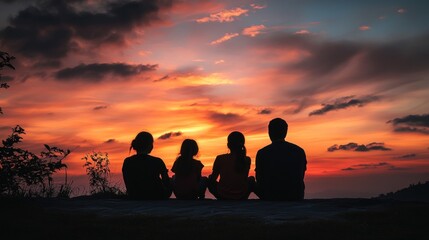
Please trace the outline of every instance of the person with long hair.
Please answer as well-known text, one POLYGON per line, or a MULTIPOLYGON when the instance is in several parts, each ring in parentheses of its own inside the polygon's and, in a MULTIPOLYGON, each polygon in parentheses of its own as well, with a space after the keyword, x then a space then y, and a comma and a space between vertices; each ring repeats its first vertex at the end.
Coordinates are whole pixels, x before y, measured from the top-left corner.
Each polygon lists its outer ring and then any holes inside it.
POLYGON ((199 149, 196 141, 192 139, 185 139, 182 143, 179 156, 178 156, 173 165, 172 170, 175 174, 173 177, 173 191, 177 199, 184 199, 188 200, 197 199, 205 199, 205 194, 207 178, 206 177, 202 177, 201 172, 204 166, 199 160, 193 159, 198 153, 199 149))
POLYGON ((227 145, 231 153, 218 155, 214 161, 212 174, 209 177, 209 190, 217 199, 228 200, 240 200, 247 199, 252 190, 252 186, 254 183, 254 177, 248 177, 251 161, 250 157, 246 156, 245 137, 241 132, 236 131, 229 133, 227 140, 228 141, 227 145))
POLYGON ((172 192, 168 171, 165 164, 162 159, 149 155, 153 148, 154 138, 149 132, 140 132, 131 143, 130 151, 132 149, 136 150, 136 154, 126 158, 124 161, 122 169, 123 177, 127 191, 128 196, 133 199, 152 200, 168 199, 172 192))

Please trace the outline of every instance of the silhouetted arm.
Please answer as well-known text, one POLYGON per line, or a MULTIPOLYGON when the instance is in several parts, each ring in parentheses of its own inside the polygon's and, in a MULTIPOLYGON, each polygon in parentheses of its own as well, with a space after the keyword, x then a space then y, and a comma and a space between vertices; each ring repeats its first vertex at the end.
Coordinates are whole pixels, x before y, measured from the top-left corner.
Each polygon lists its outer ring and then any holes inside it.
POLYGON ((301 172, 302 174, 301 179, 304 179, 305 172, 307 169, 307 162, 306 155, 304 150, 303 149, 301 155, 301 159, 302 167, 301 165, 302 172, 301 172))
POLYGON ((264 167, 263 164, 263 159, 262 155, 260 151, 258 151, 256 156, 255 163, 255 177, 257 182, 260 183, 264 181, 263 172, 264 167))
POLYGON ((217 156, 214 162, 213 167, 213 168, 212 172, 209 177, 209 181, 214 181, 212 182, 216 181, 220 174, 219 163, 218 157, 217 156))
POLYGON ((162 160, 161 172, 160 172, 162 183, 163 181, 164 186, 168 188, 169 189, 171 189, 171 183, 170 179, 168 175, 168 170, 165 165, 163 161, 162 160))

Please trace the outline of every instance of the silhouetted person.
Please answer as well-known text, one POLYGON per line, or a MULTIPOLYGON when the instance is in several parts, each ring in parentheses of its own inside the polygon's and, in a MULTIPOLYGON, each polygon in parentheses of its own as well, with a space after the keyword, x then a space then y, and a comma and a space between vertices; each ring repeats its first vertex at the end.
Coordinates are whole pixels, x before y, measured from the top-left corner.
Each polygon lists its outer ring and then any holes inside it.
POLYGON ((207 178, 201 176, 201 172, 204 166, 199 160, 193 159, 198 153, 199 149, 196 141, 191 139, 185 139, 182 143, 179 156, 176 160, 173 165, 172 170, 175 174, 173 177, 173 191, 177 199, 204 199, 207 186, 207 178))
POLYGON ((168 199, 172 192, 168 171, 162 159, 149 155, 153 148, 153 138, 151 134, 147 132, 140 132, 131 143, 131 148, 135 150, 136 154, 125 159, 123 164, 122 171, 124 180, 129 197, 135 199, 153 200, 168 199))
POLYGON ((267 200, 284 200, 295 201, 304 199, 304 188, 305 190, 304 178, 307 162, 304 150, 300 147, 294 144, 285 141, 288 129, 288 124, 282 118, 276 118, 270 121, 268 128, 269 132, 269 136, 272 142, 271 144, 259 150, 256 157, 256 186, 255 193, 260 199, 267 200))
POLYGON ((209 190, 217 199, 230 200, 236 200, 247 199, 252 190, 252 186, 254 183, 254 177, 248 177, 248 175, 251 163, 251 159, 246 155, 245 140, 244 135, 241 133, 236 131, 229 134, 228 139, 228 143, 227 145, 230 150, 229 154, 218 155, 214 161, 212 174, 209 177, 209 190), (217 180, 220 175, 219 183, 217 180))

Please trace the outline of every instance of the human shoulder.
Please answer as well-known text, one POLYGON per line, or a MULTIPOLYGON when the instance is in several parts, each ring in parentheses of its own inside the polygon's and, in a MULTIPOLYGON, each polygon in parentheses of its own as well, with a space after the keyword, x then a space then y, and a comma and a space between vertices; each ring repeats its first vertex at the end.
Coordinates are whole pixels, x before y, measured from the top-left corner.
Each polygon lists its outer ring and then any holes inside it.
POLYGON ((271 148, 272 150, 273 144, 268 144, 270 145, 267 145, 264 147, 258 150, 257 155, 263 154, 270 151, 271 148))
POLYGON ((194 159, 193 160, 194 165, 200 167, 204 167, 204 166, 201 161, 194 159))
POLYGON ((304 149, 297 145, 293 143, 289 142, 286 141, 285 143, 289 145, 287 146, 297 152, 300 152, 305 153, 304 149))
POLYGON ((219 155, 215 158, 218 159, 227 159, 228 158, 230 154, 222 154, 220 155, 219 155))
POLYGON ((127 157, 124 159, 124 163, 127 163, 135 161, 137 159, 137 155, 134 155, 127 157))

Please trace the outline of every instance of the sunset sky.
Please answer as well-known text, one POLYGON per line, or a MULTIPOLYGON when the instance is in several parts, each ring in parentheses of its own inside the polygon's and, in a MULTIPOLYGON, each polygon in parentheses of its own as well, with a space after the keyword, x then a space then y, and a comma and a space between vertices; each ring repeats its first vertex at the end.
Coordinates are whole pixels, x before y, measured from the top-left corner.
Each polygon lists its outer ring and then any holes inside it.
POLYGON ((356 1, 326 0, 269 0, 263 1, 147 0, 143 1, 59 0, 24 1, 0 0, 0 50, 15 56, 15 71, 4 69, 1 82, 8 82, 10 89, 0 89, 0 105, 4 113, 0 118, 0 137, 4 140, 11 132, 11 128, 18 124, 26 130, 22 147, 39 153, 45 143, 73 151, 64 162, 69 166, 68 173, 78 187, 82 187, 85 172, 81 158, 92 151, 108 152, 115 182, 122 184, 120 173, 123 159, 128 156, 130 143, 137 133, 144 130, 153 133, 155 145, 152 155, 161 157, 170 170, 179 150, 181 142, 187 138, 196 139, 200 148, 199 158, 205 166, 203 175, 208 175, 216 155, 228 152, 225 139, 231 131, 240 131, 246 136, 246 146, 253 165, 249 174, 254 175, 254 162, 257 150, 270 143, 267 133, 268 121, 279 116, 289 123, 288 140, 301 146, 307 153, 306 197, 368 197, 405 187, 412 183, 429 181, 429 2, 424 0, 356 1))

